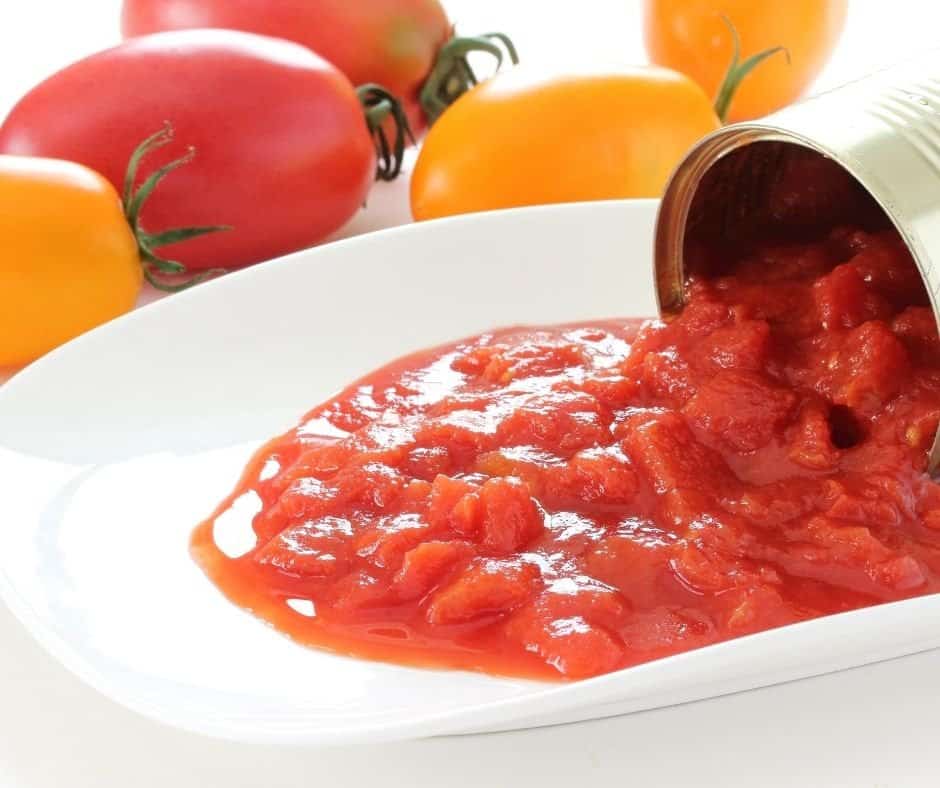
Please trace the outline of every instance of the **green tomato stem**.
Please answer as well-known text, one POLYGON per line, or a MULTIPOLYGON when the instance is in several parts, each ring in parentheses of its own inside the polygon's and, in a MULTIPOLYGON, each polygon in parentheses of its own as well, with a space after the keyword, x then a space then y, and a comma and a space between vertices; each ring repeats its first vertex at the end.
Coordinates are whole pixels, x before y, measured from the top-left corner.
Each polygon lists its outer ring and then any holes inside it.
POLYGON ((434 65, 420 92, 420 102, 430 124, 434 122, 453 102, 480 81, 467 60, 469 53, 482 52, 491 56, 495 62, 495 72, 501 68, 507 55, 513 66, 519 63, 518 53, 512 41, 506 34, 495 32, 471 37, 453 36, 439 51, 434 65))
POLYGON ((386 89, 376 83, 368 83, 357 87, 357 95, 363 108, 366 125, 375 147, 377 164, 375 180, 391 181, 398 177, 401 171, 407 141, 415 142, 406 113, 400 100, 386 89), (390 142, 386 129, 386 120, 392 119, 394 138, 390 142))
POLYGON ((192 286, 220 273, 224 273, 224 269, 213 269, 181 280, 167 281, 157 274, 178 277, 187 273, 187 268, 183 264, 160 256, 154 251, 159 248, 212 233, 230 230, 228 226, 201 226, 176 228, 151 234, 142 228, 140 217, 143 207, 162 181, 175 170, 190 163, 195 158, 195 149, 190 147, 185 155, 161 167, 147 177, 139 187, 135 188, 141 164, 150 153, 169 144, 174 139, 173 127, 167 122, 164 127, 143 141, 131 155, 124 180, 122 197, 125 215, 137 242, 145 278, 156 288, 168 292, 177 292, 192 286))
POLYGON ((730 30, 732 37, 733 49, 732 58, 724 78, 718 90, 714 103, 715 112, 721 122, 725 123, 733 99, 742 82, 753 69, 768 58, 779 52, 785 53, 789 65, 790 55, 788 50, 782 46, 769 48, 749 57, 745 61, 740 61, 740 39, 736 28, 728 17, 722 15, 721 18, 730 30))

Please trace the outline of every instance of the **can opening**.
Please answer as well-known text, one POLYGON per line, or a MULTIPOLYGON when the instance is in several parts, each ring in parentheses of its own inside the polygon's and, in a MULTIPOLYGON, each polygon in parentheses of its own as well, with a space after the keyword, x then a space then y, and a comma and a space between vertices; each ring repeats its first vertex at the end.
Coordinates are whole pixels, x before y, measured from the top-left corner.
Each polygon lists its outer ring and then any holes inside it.
MULTIPOLYGON (((654 254, 656 290, 661 316, 667 320, 684 309, 689 279, 707 279, 729 275, 757 244, 828 240, 835 228, 853 227, 868 233, 896 229, 920 272, 920 293, 910 290, 910 306, 933 306, 935 318, 938 309, 925 282, 926 267, 905 230, 890 214, 896 206, 881 204, 851 171, 808 141, 782 130, 749 124, 727 127, 702 141, 679 166, 666 188, 657 222, 654 254)), ((847 449, 864 437, 861 425, 844 410, 833 410, 829 420, 834 444, 847 449)), ((940 473, 940 429, 928 451, 928 471, 933 475, 940 473)), ((767 268, 767 287, 786 278, 788 273, 767 268)))
POLYGON ((835 225, 850 224, 870 232, 890 228, 890 220, 864 187, 839 164, 812 149, 786 142, 762 141, 742 147, 721 158, 705 173, 690 205, 683 250, 687 274, 721 275, 728 261, 747 253, 754 241, 810 241, 835 225))
POLYGON ((814 149, 790 141, 760 140, 744 144, 714 158, 706 155, 689 159, 685 170, 677 171, 663 204, 657 240, 657 287, 661 311, 665 318, 680 311, 684 303, 684 285, 690 276, 712 277, 730 273, 729 262, 743 258, 756 241, 798 242, 815 238, 826 229, 843 224, 874 232, 892 227, 892 221, 865 187, 841 165, 814 149), (688 190, 683 198, 677 194, 680 189, 688 190), (673 249, 659 248, 672 242, 673 249))

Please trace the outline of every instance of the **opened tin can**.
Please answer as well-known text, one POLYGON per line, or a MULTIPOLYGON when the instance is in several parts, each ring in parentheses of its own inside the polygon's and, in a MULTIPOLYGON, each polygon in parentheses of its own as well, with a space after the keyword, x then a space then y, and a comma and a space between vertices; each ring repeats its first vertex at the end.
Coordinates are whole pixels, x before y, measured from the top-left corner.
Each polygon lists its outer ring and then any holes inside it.
MULTIPOLYGON (((796 163, 817 159, 822 178, 828 167, 839 171, 875 209, 880 209, 896 227, 919 268, 940 328, 940 73, 940 52, 934 52, 798 103, 758 121, 729 125, 701 140, 679 164, 665 190, 658 215, 654 249, 655 283, 660 314, 667 319, 684 307, 684 283, 697 264, 692 245, 705 240, 734 241, 744 234, 765 232, 768 223, 802 222, 813 206, 780 204, 773 189, 796 163)), ((823 189, 807 195, 808 202, 852 200, 843 193, 829 194, 823 189)), ((940 430, 929 453, 929 471, 935 474, 940 466, 940 430)))

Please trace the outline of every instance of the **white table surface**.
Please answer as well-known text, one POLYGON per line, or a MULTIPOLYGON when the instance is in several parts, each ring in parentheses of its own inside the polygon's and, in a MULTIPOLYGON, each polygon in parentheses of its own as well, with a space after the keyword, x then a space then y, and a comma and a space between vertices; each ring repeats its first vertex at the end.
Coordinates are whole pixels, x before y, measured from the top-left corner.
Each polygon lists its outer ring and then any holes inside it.
MULTIPOLYGON (((695 786, 903 788, 940 785, 940 652, 932 652, 819 678, 713 700, 587 724, 501 735, 444 739, 320 751, 235 745, 208 740, 160 727, 118 707, 81 684, 42 651, 4 609, 0 608, 0 788, 166 787, 326 785, 332 787, 385 785, 516 788, 568 786, 695 786)), ((496 29, 511 31, 527 63, 551 66, 563 62, 641 62, 643 58, 636 0, 581 0, 577 5, 550 0, 536 4, 531 0, 444 0, 454 18, 466 32, 496 29)), ((5 0, 0 28, 0 115, 33 83, 74 59, 116 41, 118 0, 5 0)), ((936 44, 937 15, 924 0, 852 0, 852 16, 841 46, 818 86, 829 87, 936 44)), ((341 234, 350 234, 408 221, 405 180, 375 191, 368 210, 357 216, 341 234)))

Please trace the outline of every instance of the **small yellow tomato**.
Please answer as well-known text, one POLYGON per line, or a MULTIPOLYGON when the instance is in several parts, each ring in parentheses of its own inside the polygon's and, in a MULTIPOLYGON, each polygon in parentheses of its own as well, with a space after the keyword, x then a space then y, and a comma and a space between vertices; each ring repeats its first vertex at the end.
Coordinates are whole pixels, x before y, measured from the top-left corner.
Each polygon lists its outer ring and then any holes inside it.
POLYGON ((25 364, 68 340, 133 308, 141 288, 142 274, 137 241, 125 217, 120 198, 109 182, 97 173, 81 165, 58 160, 0 155, 0 366, 25 364))
POLYGON ((724 77, 734 45, 734 38, 728 27, 729 23, 737 29, 742 49, 742 58, 776 47, 785 48, 789 57, 775 56, 760 64, 744 81, 729 110, 728 119, 734 121, 757 118, 779 109, 796 100, 805 92, 827 63, 841 35, 847 15, 848 0, 788 0, 784 2, 758 2, 754 0, 644 0, 644 29, 647 52, 654 63, 681 71, 694 79, 712 96, 716 95, 724 77))
POLYGON ((659 196, 671 171, 692 144, 721 125, 709 99, 696 83, 677 72, 655 67, 639 67, 608 72, 552 76, 526 70, 525 66, 501 73, 464 94, 432 125, 419 154, 411 184, 411 205, 414 218, 420 220, 461 213, 536 204, 622 198, 659 196))

